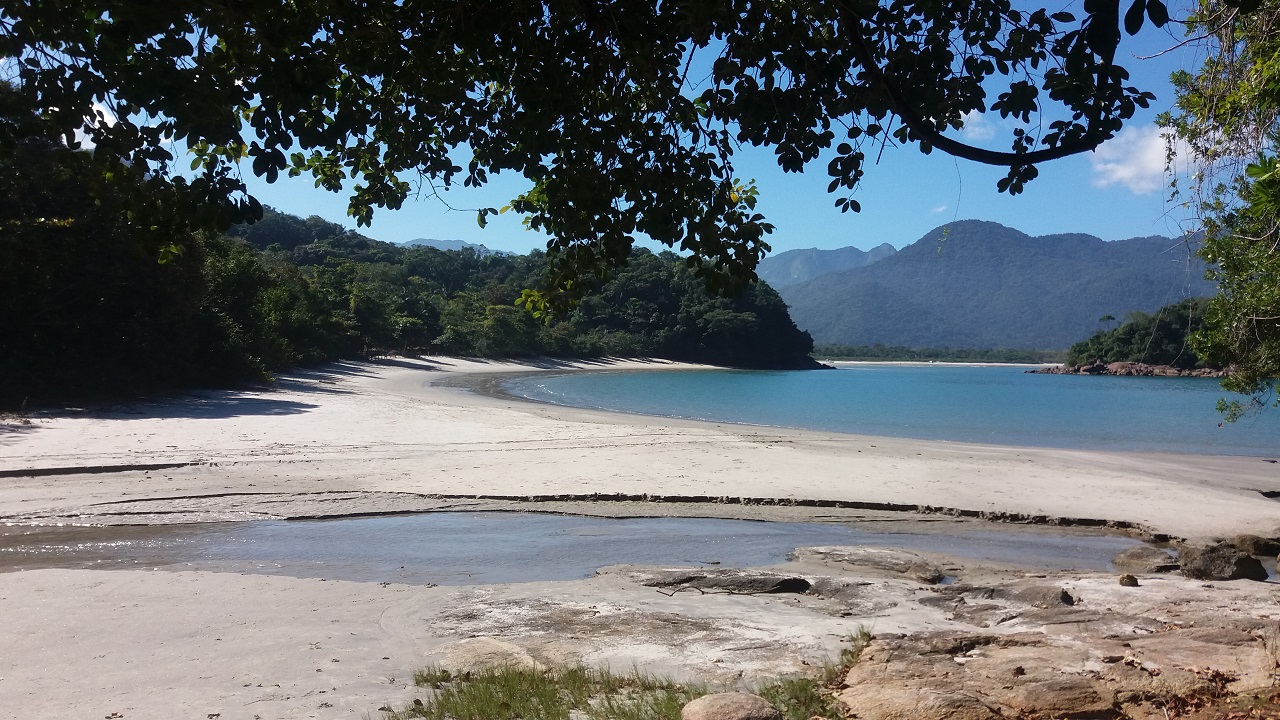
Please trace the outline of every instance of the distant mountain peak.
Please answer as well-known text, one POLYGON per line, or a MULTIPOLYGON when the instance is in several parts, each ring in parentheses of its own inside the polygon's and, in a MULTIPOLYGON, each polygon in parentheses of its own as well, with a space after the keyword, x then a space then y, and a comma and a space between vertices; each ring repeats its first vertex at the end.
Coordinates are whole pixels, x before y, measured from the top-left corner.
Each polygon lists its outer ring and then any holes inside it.
POLYGON ((867 251, 851 246, 832 250, 813 248, 786 251, 766 258, 758 264, 757 273, 760 278, 775 288, 779 288, 802 283, 824 274, 866 266, 890 256, 898 251, 886 242, 872 249, 867 251))
POLYGON ((408 247, 432 247, 440 250, 453 251, 468 249, 475 251, 481 255, 498 254, 505 254, 500 251, 491 250, 482 244, 476 244, 454 239, 416 238, 399 244, 408 247))
POLYGON ((915 347, 1062 349, 1089 336, 1097 327, 1097 318, 1107 315, 1122 317, 1135 310, 1149 312, 1185 298, 1212 295, 1217 287, 1203 279, 1204 263, 1194 254, 1197 243, 1157 236, 1108 241, 1087 234, 1067 233, 1034 237, 991 221, 965 220, 939 226, 896 253, 870 265, 820 273, 805 282, 782 285, 780 291, 798 326, 810 332, 817 343, 860 345, 882 344, 915 347))

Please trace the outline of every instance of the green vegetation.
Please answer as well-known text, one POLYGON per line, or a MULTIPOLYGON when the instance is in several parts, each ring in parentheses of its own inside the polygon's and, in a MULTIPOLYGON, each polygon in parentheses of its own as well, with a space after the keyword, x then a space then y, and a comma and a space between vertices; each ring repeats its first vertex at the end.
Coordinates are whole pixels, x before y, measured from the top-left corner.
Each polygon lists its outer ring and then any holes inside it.
MULTIPOLYGON (((784 171, 798 172, 821 157, 841 211, 860 209, 852 196, 867 172, 866 153, 904 143, 1008 169, 996 189, 1015 194, 1037 175, 1036 163, 1093 150, 1154 97, 1125 83, 1130 74, 1115 62, 1122 37, 1169 21, 1162 0, 1135 0, 1122 20, 1118 2, 1090 2, 1079 19, 1059 7, 1016 7, 1007 0, 779 3, 761 0, 600 3, 482 2, 467 4, 339 1, 211 3, 194 0, 142 3, 113 0, 17 0, 0 5, 0 51, 19 90, 15 105, 38 120, 40 137, 74 140, 81 131, 97 147, 86 176, 110 177, 132 171, 170 188, 182 217, 197 229, 219 229, 262 212, 240 178, 249 171, 271 183, 282 174, 309 176, 327 190, 349 194, 349 214, 366 224, 375 208, 397 209, 411 194, 451 185, 480 186, 502 172, 523 177, 529 186, 507 206, 548 237, 544 290, 526 297, 533 305, 561 310, 610 269, 627 264, 635 238, 645 236, 687 254, 695 272, 713 289, 734 290, 750 281, 773 227, 755 209, 755 187, 734 174, 734 151, 741 146, 770 147, 784 171), (1011 118, 1004 151, 974 147, 954 138, 972 112, 1011 118)), ((502 209, 478 208, 479 224, 502 209)))
MULTIPOLYGON (((507 667, 457 674, 433 665, 415 671, 414 685, 435 691, 425 700, 419 699, 400 712, 384 706, 387 720, 430 718, 437 720, 562 720, 575 716, 592 720, 678 720, 683 704, 711 691, 705 687, 679 684, 636 671, 625 675, 580 666, 563 669, 540 670, 518 667, 507 667)), ((856 632, 849 634, 837 660, 825 664, 817 677, 784 678, 753 691, 777 706, 786 720, 836 720, 843 717, 833 693, 840 688, 851 667, 858 662, 873 635, 861 625, 856 632)))
POLYGON ((165 206, 157 200, 149 216, 88 200, 79 179, 85 155, 47 143, 30 145, 18 156, 24 172, 0 162, 0 220, 9 230, 0 236, 0 297, 9 309, 0 328, 0 407, 226 384, 267 377, 273 371, 332 359, 412 352, 434 352, 487 357, 550 355, 565 357, 646 356, 747 367, 803 367, 809 365, 810 337, 794 327, 780 298, 766 285, 749 286, 737 298, 710 297, 692 269, 672 254, 635 250, 626 265, 568 314, 541 322, 515 302, 546 273, 546 255, 509 256, 398 246, 376 241, 317 218, 304 219, 268 211, 258 224, 232 227, 229 234, 150 234, 138 228, 164 217, 165 206), (157 262, 158 247, 171 248, 164 262, 157 262))
MULTIPOLYGON (((682 705, 710 691, 706 688, 675 683, 636 672, 620 676, 605 670, 578 667, 550 670, 508 667, 458 675, 430 666, 415 673, 415 684, 434 691, 426 697, 399 711, 384 708, 386 720, 409 720, 416 717, 437 720, 563 720, 574 716, 592 720, 679 720, 682 705)), ((832 693, 856 658, 865 641, 855 650, 846 650, 837 669, 830 672, 831 682, 810 678, 786 678, 754 691, 781 709, 785 720, 836 720, 842 716, 832 693)))
MULTIPOLYGON (((1125 322, 1117 327, 1101 330, 1086 340, 1075 344, 1068 350, 1064 362, 1070 366, 1095 363, 1131 362, 1171 366, 1184 369, 1198 368, 1207 365, 1193 349, 1188 338, 1204 329, 1206 312, 1210 304, 1208 298, 1194 298, 1164 307, 1151 314, 1140 312, 1130 313, 1125 322)), ((1115 318, 1103 317, 1099 322, 1114 323, 1115 318)))
POLYGON ((964 363, 968 362, 1034 364, 1061 362, 1063 355, 1061 351, 1022 349, 974 349, 952 348, 911 348, 900 346, 873 345, 869 346, 852 346, 823 344, 814 346, 814 357, 821 360, 864 361, 884 361, 945 362, 964 363))
POLYGON ((1187 33, 1197 41, 1207 57, 1196 73, 1179 73, 1173 78, 1178 91, 1178 110, 1163 120, 1191 150, 1193 202, 1202 215, 1206 238, 1202 256, 1213 265, 1211 276, 1219 283, 1220 292, 1210 303, 1203 328, 1191 336, 1191 346, 1209 363, 1234 370, 1222 383, 1226 389, 1252 396, 1247 402, 1220 402, 1229 419, 1280 401, 1276 395, 1276 380, 1280 375, 1280 159, 1276 158, 1280 140, 1280 2, 1273 0, 1245 3, 1217 0, 1201 0, 1187 25, 1187 33))
POLYGON ((415 685, 435 690, 427 699, 418 701, 403 710, 389 712, 387 720, 408 720, 412 718, 429 718, 437 720, 564 720, 574 714, 590 720, 678 720, 681 707, 690 700, 705 693, 706 689, 672 683, 636 672, 626 675, 616 675, 608 671, 577 667, 546 671, 517 667, 501 668, 456 675, 432 666, 415 673, 415 685))

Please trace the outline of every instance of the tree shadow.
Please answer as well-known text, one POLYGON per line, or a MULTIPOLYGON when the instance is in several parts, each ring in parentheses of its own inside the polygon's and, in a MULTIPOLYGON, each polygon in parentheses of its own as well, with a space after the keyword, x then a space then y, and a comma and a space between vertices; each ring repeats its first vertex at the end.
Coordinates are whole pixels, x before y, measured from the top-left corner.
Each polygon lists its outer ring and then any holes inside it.
POLYGON ((22 419, 16 420, 0 420, 0 445, 8 444, 16 442, 20 440, 25 436, 40 429, 38 425, 28 420, 22 419))
POLYGON ((114 406, 109 408, 103 408, 92 414, 95 418, 125 420, 168 419, 222 419, 249 416, 282 416, 300 414, 318 408, 316 404, 281 398, 276 398, 254 392, 244 391, 217 391, 177 397, 157 402, 114 406))

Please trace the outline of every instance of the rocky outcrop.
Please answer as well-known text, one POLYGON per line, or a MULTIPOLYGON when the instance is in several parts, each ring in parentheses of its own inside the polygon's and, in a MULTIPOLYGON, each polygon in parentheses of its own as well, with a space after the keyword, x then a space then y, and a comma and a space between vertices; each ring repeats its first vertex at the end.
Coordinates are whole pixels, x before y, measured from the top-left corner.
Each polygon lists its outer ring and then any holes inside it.
POLYGON ((1226 637, 1228 630, 1204 639, 1185 629, 1173 629, 1154 639, 1137 636, 1100 640, 1090 644, 1072 643, 1044 633, 976 634, 946 631, 877 637, 863 652, 858 663, 851 668, 837 697, 849 713, 861 720, 1001 720, 1005 718, 1094 718, 1105 719, 1166 717, 1161 708, 1194 706, 1228 695, 1233 676, 1210 668, 1225 656, 1246 651, 1261 656, 1261 642, 1247 633, 1236 632, 1241 638, 1226 637), (1183 667, 1185 657, 1197 657, 1197 667, 1183 667))
POLYGON ((1112 559, 1112 565, 1120 572, 1145 574, 1171 572, 1177 570, 1179 566, 1178 559, 1169 551, 1147 545, 1142 545, 1117 553, 1112 559))
POLYGON ((1273 557, 1280 554, 1280 540, 1273 538, 1266 538, 1256 535, 1243 534, 1234 536, 1227 543, 1248 555, 1273 557))
POLYGON ((1125 362, 1102 363, 1097 362, 1078 365, 1057 365, 1026 371, 1033 374, 1057 374, 1170 377, 1198 377, 1221 378, 1228 375, 1228 371, 1212 368, 1195 368, 1191 369, 1179 368, 1167 365, 1150 365, 1145 363, 1125 362))
POLYGON ((706 695, 687 703, 681 711, 681 720, 782 720, 782 715, 773 705, 763 698, 753 694, 732 692, 706 695))
POLYGON ((1180 568, 1183 575, 1189 578, 1200 580, 1227 580, 1246 579, 1264 581, 1268 579, 1268 574, 1261 561, 1233 546, 1225 543, 1201 547, 1188 546, 1180 550, 1180 568))
POLYGON ((790 559, 796 561, 813 560, 861 569, 871 569, 908 577, 927 584, 936 584, 942 581, 945 576, 942 570, 919 555, 908 551, 894 549, 859 546, 818 546, 797 548, 790 554, 790 559))

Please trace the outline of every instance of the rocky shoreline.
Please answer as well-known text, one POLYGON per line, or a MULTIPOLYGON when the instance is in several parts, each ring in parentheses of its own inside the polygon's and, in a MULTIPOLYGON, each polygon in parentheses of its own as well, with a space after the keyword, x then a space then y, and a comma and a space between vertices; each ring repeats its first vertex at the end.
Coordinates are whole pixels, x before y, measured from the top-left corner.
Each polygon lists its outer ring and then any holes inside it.
POLYGON ((1044 367, 1025 371, 1031 374, 1109 375, 1114 376, 1190 377, 1223 378, 1230 373, 1226 370, 1211 368, 1182 368, 1166 365, 1155 365, 1133 362, 1116 362, 1108 363, 1096 362, 1091 364, 1071 365, 1067 364, 1044 367))

